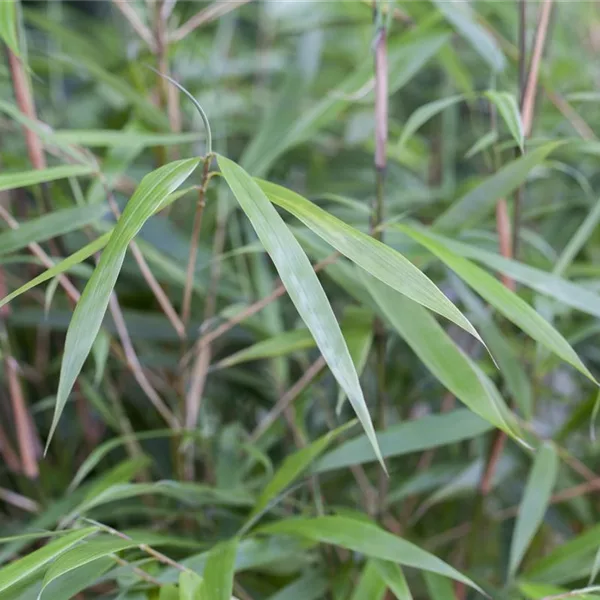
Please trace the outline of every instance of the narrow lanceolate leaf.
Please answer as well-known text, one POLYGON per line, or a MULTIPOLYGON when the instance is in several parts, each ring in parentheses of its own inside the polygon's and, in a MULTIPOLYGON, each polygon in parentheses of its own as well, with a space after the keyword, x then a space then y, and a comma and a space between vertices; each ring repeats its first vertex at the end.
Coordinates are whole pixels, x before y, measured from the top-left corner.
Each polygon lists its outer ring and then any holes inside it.
POLYGON ((86 165, 61 165, 63 166, 51 167, 46 169, 32 170, 22 172, 8 173, 0 175, 0 191, 8 190, 71 177, 78 176, 88 175, 95 172, 95 167, 86 165))
POLYGON ((179 591, 178 600, 201 600, 204 596, 203 592, 204 588, 204 582, 202 578, 194 572, 188 571, 184 571, 179 574, 179 591))
POLYGON ((384 465, 377 444, 375 433, 361 389, 358 376, 339 326, 330 304, 309 260, 297 241, 261 189, 243 169, 233 162, 219 155, 218 162, 222 172, 234 195, 247 215, 261 242, 270 256, 289 295, 304 322, 310 330, 323 356, 341 387, 345 391, 371 442, 377 456, 384 465))
POLYGON ((86 147, 144 147, 177 144, 196 141, 205 136, 200 133, 152 133, 122 130, 61 130, 52 132, 53 139, 68 144, 75 144, 86 147))
POLYGON ((203 577, 204 581, 202 597, 211 600, 230 600, 232 595, 234 573, 236 556, 239 539, 235 538, 226 542, 218 544, 209 552, 205 568, 203 572, 203 577))
POLYGON ((515 419, 492 382, 478 367, 456 344, 430 313, 414 302, 387 288, 377 281, 371 280, 367 287, 387 318, 435 377, 460 400, 474 412, 513 437, 523 440, 515 419))
POLYGON ((414 133, 423 125, 432 118, 447 108, 463 100, 465 96, 461 94, 433 101, 420 107, 410 116, 405 125, 397 145, 397 150, 401 150, 414 133))
POLYGON ((477 22, 477 18, 475 12, 469 4, 461 2, 446 2, 443 0, 433 0, 434 3, 442 13, 449 23, 453 25, 459 34, 472 45, 473 49, 480 54, 493 70, 498 72, 504 70, 506 63, 506 59, 493 36, 481 25, 477 22))
POLYGON ((97 266, 84 291, 75 309, 66 337, 55 410, 48 440, 49 444, 72 388, 90 351, 101 325, 129 243, 163 200, 183 182, 188 178, 198 164, 200 159, 193 158, 170 163, 145 176, 127 205, 114 230, 97 266))
POLYGON ((424 573, 425 583, 431 600, 456 600, 456 597, 454 593, 452 582, 448 579, 432 573, 424 573))
POLYGON ((452 230, 470 227, 492 212, 498 200, 507 196, 525 182, 532 169, 539 164, 554 150, 561 145, 561 142, 550 142, 516 160, 509 163, 452 204, 452 206, 437 219, 434 224, 435 228, 439 230, 452 230))
POLYGON ((506 92, 487 91, 485 94, 490 101, 495 105, 507 126, 512 136, 519 146, 522 151, 524 147, 524 131, 519 108, 514 95, 510 93, 506 92))
POLYGON ((462 582, 479 591, 481 589, 467 577, 443 561, 413 544, 382 529, 371 523, 347 517, 333 516, 312 518, 295 518, 283 520, 260 528, 261 533, 290 535, 302 537, 318 542, 336 545, 363 554, 368 557, 391 561, 426 571, 430 571, 462 582))
POLYGON ((534 339, 574 367, 595 383, 595 379, 566 340, 558 331, 523 300, 488 273, 469 261, 453 253, 427 233, 423 228, 417 228, 400 225, 399 229, 425 247, 441 260, 479 294, 502 314, 527 333, 534 339))
POLYGON ((44 596, 44 590, 54 581, 60 577, 74 570, 84 566, 96 560, 103 558, 120 551, 137 546, 138 542, 127 540, 114 536, 105 535, 91 540, 67 551, 54 561, 46 573, 44 577, 41 590, 38 596, 39 599, 48 597, 51 600, 48 595, 44 596))
POLYGON ((248 361, 283 356, 302 350, 314 347, 315 343, 313 338, 308 329, 299 329, 282 333, 256 343, 249 347, 239 351, 234 354, 223 359, 216 364, 214 368, 222 368, 234 366, 248 361))
POLYGON ((383 600, 386 592, 386 586, 384 581, 375 567, 372 561, 368 561, 363 569, 362 573, 357 583, 354 587, 350 600, 383 600))
MULTIPOLYGON (((483 434, 491 429, 491 425, 467 409, 461 409, 444 414, 432 415, 394 425, 377 435, 378 442, 384 457, 400 456, 470 439, 483 434)), ((360 464, 372 462, 374 458, 368 439, 364 434, 354 439, 347 441, 325 455, 314 467, 314 472, 319 473, 360 464)))
POLYGON ((413 600, 413 598, 404 575, 400 567, 395 563, 378 559, 373 559, 373 563, 380 576, 390 590, 398 600, 413 600))
POLYGON ((0 570, 0 594, 12 586, 18 583, 41 569, 77 543, 98 530, 95 526, 74 531, 52 542, 20 559, 13 562, 0 570))
POLYGON ((106 205, 96 204, 65 209, 53 212, 20 224, 19 228, 6 231, 0 233, 0 255, 15 252, 34 242, 40 243, 55 237, 77 230, 102 218, 108 209, 106 205))
POLYGON ((376 278, 415 301, 452 321, 479 339, 479 335, 469 321, 448 299, 430 279, 401 254, 388 246, 348 225, 315 205, 301 196, 280 186, 264 181, 259 181, 260 186, 270 200, 295 216, 314 232, 336 249, 376 278))
POLYGON ((252 512, 250 519, 265 509, 271 501, 307 469, 310 464, 324 452, 332 441, 340 434, 348 429, 354 423, 349 423, 330 432, 309 445, 288 456, 261 493, 252 512))
POLYGON ((540 449, 537 454, 526 485, 524 494, 514 528, 510 551, 509 566, 509 576, 514 577, 533 538, 544 518, 556 481, 558 470, 558 457, 554 446, 550 443, 546 443, 540 449))
POLYGON ((18 39, 17 32, 17 27, 16 0, 3 0, 0 4, 0 38, 15 55, 19 55, 18 39))

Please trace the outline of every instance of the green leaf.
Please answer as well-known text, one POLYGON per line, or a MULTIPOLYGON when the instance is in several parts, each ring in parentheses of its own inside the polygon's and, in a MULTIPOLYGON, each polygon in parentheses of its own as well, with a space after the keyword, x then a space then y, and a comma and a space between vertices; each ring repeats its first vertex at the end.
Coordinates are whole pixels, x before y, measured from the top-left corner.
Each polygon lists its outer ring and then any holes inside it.
POLYGON ((481 592, 479 587, 468 578, 455 569, 438 558, 415 545, 368 522, 340 516, 326 516, 314 518, 294 518, 281 521, 261 527, 259 531, 268 534, 282 534, 303 537, 317 542, 336 545, 370 557, 391 561, 415 568, 440 574, 462 582, 481 592))
POLYGON ((385 584, 398 600, 413 600, 413 598, 404 575, 400 567, 396 564, 392 562, 377 559, 373 559, 372 562, 385 584))
POLYGON ((299 244, 260 188, 244 170, 233 162, 219 155, 218 162, 222 172, 235 197, 250 220, 260 240, 269 254, 290 297, 301 317, 315 338, 316 343, 333 374, 346 393, 373 446, 383 465, 372 424, 359 382, 358 376, 336 318, 320 283, 308 259, 299 244))
POLYGON ((553 151, 563 143, 561 142, 550 142, 507 164, 457 201, 435 221, 434 226, 436 230, 452 230, 471 227, 492 211, 499 199, 506 197, 525 182, 532 169, 539 164, 553 151))
POLYGON ((469 261, 453 253, 437 241, 423 229, 399 225, 400 230, 425 247, 442 261, 488 302, 507 318, 518 326, 534 339, 570 364, 595 383, 595 379, 562 335, 529 305, 495 278, 469 261))
POLYGON ((400 253, 370 236, 355 229, 315 205, 301 196, 280 186, 263 181, 258 183, 271 201, 288 211, 300 220, 316 234, 376 278, 415 301, 454 322, 477 338, 481 339, 475 329, 462 313, 454 306, 429 278, 400 253))
POLYGON ((459 255, 479 262, 498 272, 506 275, 518 282, 540 293, 551 297, 564 304, 596 317, 600 317, 600 295, 588 288, 569 281, 553 274, 510 259, 478 247, 469 245, 435 233, 428 231, 427 235, 442 244, 451 251, 459 255))
POLYGON ((0 592, 2 592, 33 574, 83 539, 97 531, 97 527, 89 527, 71 532, 20 559, 13 562, 0 570, 0 592))
POLYGON ((509 566, 509 576, 514 577, 534 536, 542 522, 549 504, 550 498, 555 485, 558 472, 558 457, 554 446, 550 443, 545 443, 537 452, 525 489, 514 528, 510 551, 509 566))
POLYGON ((235 538, 231 540, 217 545, 210 550, 203 574, 204 581, 203 592, 203 597, 212 600, 230 600, 232 596, 236 554, 239 539, 235 538))
POLYGON ((282 588, 276 593, 269 597, 268 600, 320 600, 325 597, 329 586, 328 581, 322 574, 309 571, 304 575, 290 584, 282 588))
POLYGON ((465 158, 468 159, 485 150, 497 142, 498 136, 497 131, 491 130, 484 134, 478 141, 474 143, 471 147, 465 154, 465 158))
POLYGON ((423 125, 433 117, 441 112, 445 109, 465 99, 463 94, 444 98, 430 102, 419 107, 416 111, 411 114, 404 127, 397 145, 396 151, 402 151, 406 143, 415 132, 423 125))
POLYGON ((24 171, 23 172, 7 173, 0 175, 0 191, 35 185, 41 183, 48 182, 71 177, 93 174, 96 170, 93 166, 83 165, 60 165, 62 166, 50 167, 45 169, 24 171))
POLYGON ((140 543, 122 539, 115 536, 103 535, 95 538, 87 542, 69 550, 64 553, 54 561, 47 571, 44 577, 41 591, 40 592, 38 598, 42 598, 44 590, 54 581, 60 577, 76 569, 120 551, 137 546, 140 543))
POLYGON ((372 561, 368 561, 365 566, 357 583, 354 587, 350 600, 383 600, 386 590, 386 585, 372 561))
POLYGON ((308 329, 299 329, 279 334, 256 343, 235 353, 220 361, 213 368, 225 368, 240 364, 249 361, 287 355, 302 350, 314 347, 315 343, 314 339, 308 329))
POLYGON ((53 132, 53 138, 62 143, 79 145, 86 147, 133 147, 138 148, 145 147, 170 145, 194 142, 205 137, 203 133, 154 133, 120 130, 58 130, 53 132))
POLYGON ((507 92, 490 91, 485 92, 485 96, 495 105, 507 126, 510 132, 522 151, 524 150, 524 131, 519 108, 514 95, 507 92))
POLYGON ((0 38, 16 56, 20 56, 17 32, 17 23, 16 0, 3 0, 0 4, 0 38))
MULTIPOLYGON (((383 457, 399 456, 465 440, 473 438, 490 430, 491 425, 467 409, 460 409, 445 414, 425 416, 419 419, 393 425, 384 431, 376 434, 383 457)), ((314 472, 319 473, 349 466, 371 462, 375 460, 372 449, 366 436, 362 435, 341 445, 324 456, 314 467, 314 472)))
POLYGON ((414 302, 385 287, 375 280, 371 280, 366 286, 384 313, 387 319, 400 334, 430 371, 442 384, 475 413, 518 440, 522 440, 523 436, 515 419, 492 382, 479 368, 456 344, 430 313, 414 302))
POLYGON ((447 2, 443 0, 432 0, 433 4, 439 9, 449 23, 452 24, 459 34, 465 38, 495 72, 503 71, 506 65, 506 59, 495 39, 484 27, 477 23, 475 11, 467 3, 447 2))
POLYGON ((99 330, 107 308, 111 294, 119 274, 129 243, 164 199, 189 177, 198 164, 200 159, 193 158, 170 163, 145 176, 124 210, 96 267, 75 309, 66 337, 55 410, 47 444, 51 441, 59 419, 75 381, 90 351, 99 330))
POLYGON ((58 210, 20 224, 17 229, 13 229, 0 233, 0 255, 15 252, 34 242, 40 243, 58 236, 77 230, 102 218, 108 211, 106 205, 97 204, 58 210))
POLYGON ((423 573, 429 595, 431 600, 456 600, 452 584, 450 580, 433 573, 427 573, 423 573))
POLYGON ((265 509, 271 501, 298 477, 302 473, 306 470, 311 463, 323 453, 334 439, 354 424, 353 421, 326 434, 309 445, 288 456, 269 482, 265 487, 257 500, 249 519, 251 519, 265 509))
POLYGON ((180 573, 179 578, 179 600, 203 600, 204 582, 202 578, 196 574, 190 571, 185 571, 180 573))
POLYGON ((454 278, 453 287, 471 312, 471 318, 481 332, 491 353, 494 358, 505 381, 507 388, 526 419, 531 419, 533 412, 533 394, 530 380, 508 339, 496 324, 492 316, 478 297, 458 278, 454 278))

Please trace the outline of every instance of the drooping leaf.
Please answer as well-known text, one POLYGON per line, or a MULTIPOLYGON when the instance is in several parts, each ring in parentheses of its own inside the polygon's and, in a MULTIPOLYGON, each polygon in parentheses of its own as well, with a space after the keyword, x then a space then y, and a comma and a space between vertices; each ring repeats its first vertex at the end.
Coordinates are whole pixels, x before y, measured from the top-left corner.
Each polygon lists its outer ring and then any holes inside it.
POLYGON ((0 569, 0 593, 23 580, 42 568, 80 541, 84 539, 97 531, 97 527, 90 527, 79 529, 67 534, 20 559, 19 559, 0 569))
POLYGON ((368 522, 347 517, 335 516, 311 518, 295 518, 283 520, 261 527, 260 531, 267 534, 283 534, 303 537, 322 543, 337 545, 372 558, 377 558, 394 562, 447 576, 462 582, 481 592, 479 587, 467 577, 438 558, 415 545, 368 522))
POLYGON ((423 229, 399 225, 399 229, 425 247, 441 260, 497 310, 527 333, 534 339, 566 361, 595 383, 593 376, 563 336, 537 312, 522 299, 495 278, 469 261, 453 253, 437 241, 423 229))
POLYGON ((308 259, 299 244, 260 188, 244 170, 229 159, 219 156, 218 161, 222 172, 235 197, 250 220, 260 240, 269 254, 290 297, 301 317, 313 335, 317 344, 333 374, 346 393, 375 450, 376 454, 380 457, 374 430, 363 395, 355 368, 333 311, 308 259))
POLYGON ((60 165, 62 166, 50 167, 45 169, 31 170, 19 172, 0 174, 0 191, 2 191, 35 185, 41 183, 72 177, 87 175, 94 173, 96 169, 92 166, 86 165, 60 165))
POLYGON ((297 194, 280 186, 262 181, 258 183, 271 201, 293 214, 315 233, 373 276, 406 296, 452 321, 479 339, 479 335, 466 318, 426 276, 401 254, 390 247, 346 224, 297 194))
MULTIPOLYGON (((383 457, 399 456, 457 442, 475 437, 489 431, 492 426, 469 410, 460 409, 444 414, 427 416, 414 420, 393 425, 377 435, 383 457)), ((350 466, 372 462, 376 459, 366 436, 362 435, 346 442, 328 453, 315 465, 314 471, 319 473, 350 466)))
POLYGON ((406 341, 436 378, 459 399, 477 414, 512 436, 522 440, 524 435, 520 432, 515 419, 492 382, 479 368, 456 344, 430 313, 411 300, 371 279, 367 286, 388 320, 406 341))
POLYGON ((188 178, 200 161, 194 158, 170 163, 145 176, 123 212, 115 228, 96 268, 85 289, 75 309, 66 337, 55 410, 47 443, 50 442, 65 404, 99 330, 108 305, 110 296, 119 274, 129 243, 147 220, 166 197, 188 178))
POLYGON ((509 563, 509 576, 514 577, 534 536, 542 522, 550 500, 551 495, 555 485, 558 472, 558 457, 554 445, 546 443, 538 450, 526 484, 524 493, 515 525, 511 545, 509 563))

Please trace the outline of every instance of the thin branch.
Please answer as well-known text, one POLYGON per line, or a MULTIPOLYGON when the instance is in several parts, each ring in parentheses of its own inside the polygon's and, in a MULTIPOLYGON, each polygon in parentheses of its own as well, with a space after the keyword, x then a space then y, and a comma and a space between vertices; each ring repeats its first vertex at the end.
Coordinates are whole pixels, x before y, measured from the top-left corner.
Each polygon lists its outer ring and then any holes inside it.
POLYGON ((112 0, 113 4, 118 8, 125 17, 129 23, 139 36, 148 46, 154 54, 157 50, 155 41, 151 31, 143 22, 131 3, 125 0, 112 0))
POLYGON ((40 509, 39 505, 33 500, 18 493, 4 488, 0 488, 0 500, 12 505, 26 512, 34 513, 38 513, 40 509))
POLYGON ((309 366, 303 374, 281 397, 269 413, 259 424, 252 433, 250 437, 249 441, 252 445, 260 438, 306 388, 326 365, 324 358, 321 356, 309 366))
POLYGON ((168 38, 170 42, 179 42, 197 28, 201 26, 217 19, 241 6, 250 2, 252 0, 231 0, 227 2, 215 2, 199 12, 172 33, 168 38))
MULTIPOLYGON (((182 358, 182 366, 186 365, 192 357, 196 355, 200 347, 204 345, 209 345, 214 341, 248 318, 255 314, 286 293, 285 287, 280 283, 273 291, 272 293, 251 305, 212 331, 205 334, 197 340, 195 347, 182 358)), ((340 254, 336 252, 314 265, 314 271, 318 272, 338 259, 340 254)))
POLYGON ((35 434, 32 421, 29 414, 18 373, 18 365, 15 359, 5 350, 5 356, 4 360, 5 368, 5 372, 8 382, 8 388, 11 399, 16 429, 16 433, 23 474, 30 479, 36 479, 39 474, 39 468, 35 452, 36 444, 34 440, 35 434))

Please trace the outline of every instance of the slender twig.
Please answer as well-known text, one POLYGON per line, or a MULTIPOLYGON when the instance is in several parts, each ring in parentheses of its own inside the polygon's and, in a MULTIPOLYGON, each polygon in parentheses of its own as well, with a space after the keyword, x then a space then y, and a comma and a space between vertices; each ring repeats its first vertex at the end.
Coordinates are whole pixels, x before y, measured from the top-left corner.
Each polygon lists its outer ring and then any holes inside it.
POLYGON ((26 403, 18 372, 18 365, 16 361, 8 352, 8 348, 4 348, 4 355, 5 372, 7 377, 9 393, 11 398, 16 429, 16 433, 23 474, 31 479, 37 478, 39 474, 39 469, 37 459, 35 453, 35 448, 33 424, 27 409, 26 403))
POLYGON ((16 473, 20 472, 21 466, 16 452, 1 423, 0 424, 0 454, 9 470, 16 473))
POLYGON ((241 6, 250 2, 252 0, 231 0, 227 2, 215 2, 202 10, 192 17, 185 23, 173 32, 169 37, 169 41, 174 42, 179 42, 197 28, 203 25, 215 20, 241 6))
POLYGON ((153 53, 157 50, 155 41, 151 31, 142 21, 138 14, 131 4, 131 3, 125 0, 112 0, 114 5, 120 10, 132 27, 140 37, 148 46, 153 53))
POLYGON ((24 511, 32 513, 38 513, 40 508, 37 502, 16 492, 4 488, 0 488, 0 500, 12 505, 24 511))
MULTIPOLYGON (((272 293, 249 306, 245 309, 213 330, 206 333, 199 338, 195 344, 195 348, 182 357, 181 365, 184 366, 189 362, 192 357, 197 355, 199 348, 204 345, 209 345, 217 339, 248 318, 257 313, 274 301, 286 293, 285 287, 280 282, 272 293)), ((338 259, 340 254, 336 252, 314 265, 314 271, 318 272, 338 259)))
POLYGON ((136 380, 151 402, 169 426, 176 430, 181 429, 178 420, 154 389, 147 378, 140 363, 130 338, 122 312, 115 293, 112 293, 109 302, 109 308, 126 357, 126 363, 132 372, 136 380))
POLYGON ((570 598, 576 596, 582 596, 596 592, 600 592, 600 586, 591 586, 583 588, 576 590, 574 590, 556 595, 551 595, 543 597, 542 600, 561 600, 566 598, 570 598))
POLYGON ((253 444, 261 437, 291 404, 306 388, 326 365, 324 358, 320 355, 319 358, 310 365, 303 374, 281 397, 265 418, 261 420, 259 424, 251 434, 249 441, 253 444))
POLYGON ((191 310, 191 301, 196 265, 199 237, 204 213, 206 190, 211 160, 211 155, 204 160, 202 183, 198 191, 198 198, 194 217, 186 275, 183 296, 181 314, 181 319, 183 323, 188 324, 191 310))

